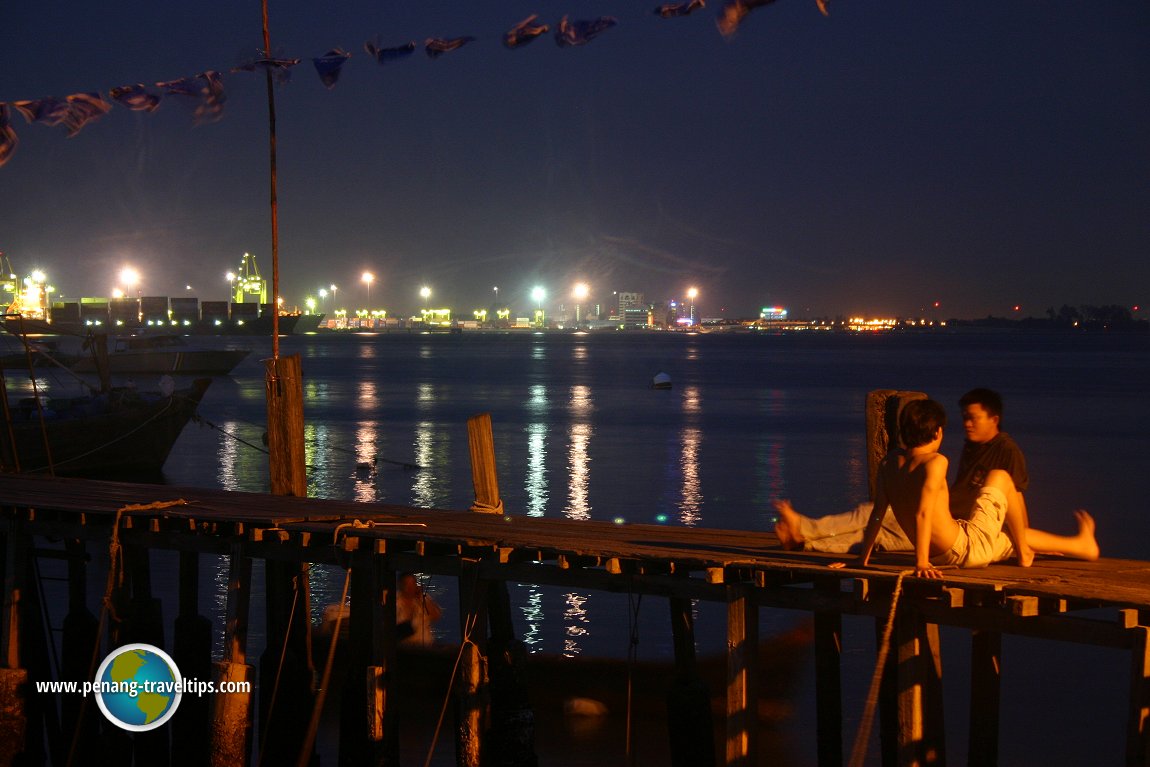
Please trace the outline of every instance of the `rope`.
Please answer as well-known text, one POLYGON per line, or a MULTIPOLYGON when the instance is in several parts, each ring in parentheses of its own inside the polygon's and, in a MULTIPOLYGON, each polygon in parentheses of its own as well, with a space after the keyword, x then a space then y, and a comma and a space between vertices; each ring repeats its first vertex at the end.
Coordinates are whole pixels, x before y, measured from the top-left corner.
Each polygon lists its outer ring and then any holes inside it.
MULTIPOLYGON (((123 583, 122 552, 118 536, 122 515, 129 507, 122 507, 116 511, 109 543, 109 566, 105 592, 101 600, 101 610, 91 656, 88 677, 93 679, 100 657, 100 638, 104 631, 109 614, 117 624, 121 619, 116 615, 111 597, 114 589, 123 583)), ((73 767, 85 716, 88 711, 90 696, 83 696, 67 758, 66 767, 73 767)))
POLYGON ((482 502, 477 499, 471 506, 470 510, 475 512, 496 514, 503 515, 504 511, 503 499, 499 499, 495 505, 482 502))
POLYGON ((215 430, 228 437, 246 446, 265 454, 269 454, 268 450, 262 447, 244 439, 233 433, 226 430, 212 422, 196 414, 192 416, 192 420, 199 424, 204 425, 215 430))
POLYGON ((879 647, 875 670, 873 674, 864 709, 849 761, 849 767, 863 767, 878 700, 881 680, 890 648, 890 641, 903 582, 906 576, 916 574, 914 569, 899 572, 892 595, 888 617, 884 627, 882 640, 879 647))
POLYGON ((259 749, 259 759, 256 766, 263 764, 267 737, 270 731, 282 673, 290 640, 293 623, 300 592, 299 575, 292 579, 293 585, 293 599, 285 629, 283 644, 268 708, 267 718, 263 728, 259 749))
MULTIPOLYGON (((467 646, 474 645, 471 637, 478 621, 478 614, 469 614, 464 629, 464 635, 460 644, 460 648, 454 663, 450 679, 429 748, 424 767, 430 767, 446 712, 451 700, 451 694, 455 684, 460 663, 467 646)), ((472 604, 478 588, 478 578, 473 584, 472 604)))
MULTIPOLYGON (((308 767, 311 761, 310 756, 314 746, 329 683, 340 632, 340 627, 343 617, 342 608, 337 615, 333 628, 331 640, 318 694, 315 699, 307 733, 297 761, 297 767, 308 767)), ((352 571, 349 566, 339 604, 342 605, 346 603, 352 571)))

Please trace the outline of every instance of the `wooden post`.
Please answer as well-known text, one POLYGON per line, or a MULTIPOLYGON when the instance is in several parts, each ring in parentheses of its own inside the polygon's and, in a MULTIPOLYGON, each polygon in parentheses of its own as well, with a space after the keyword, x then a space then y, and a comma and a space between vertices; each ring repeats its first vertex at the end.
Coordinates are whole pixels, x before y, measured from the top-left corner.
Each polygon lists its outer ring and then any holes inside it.
POLYGON ((390 767, 400 767, 399 724, 396 707, 392 703, 391 692, 395 683, 397 638, 395 629, 396 619, 396 572, 385 567, 381 558, 374 556, 371 566, 375 581, 373 609, 371 660, 373 664, 367 668, 366 680, 368 700, 367 713, 369 736, 374 748, 375 763, 390 767))
POLYGON ((0 663, 4 664, 0 671, 0 764, 4 767, 23 763, 27 756, 25 749, 28 724, 26 706, 29 682, 27 670, 20 667, 19 651, 20 639, 20 603, 22 595, 14 573, 8 573, 8 565, 18 558, 8 548, 14 545, 18 536, 1 535, 0 540, 0 577, 4 582, 4 609, 0 619, 0 663))
POLYGON ((927 398, 927 394, 920 392, 883 389, 868 392, 865 409, 869 489, 871 498, 875 498, 877 472, 879 464, 891 448, 898 446, 898 417, 902 408, 909 401, 927 398))
POLYGON ((481 766, 482 746, 482 690, 484 679, 484 668, 483 657, 474 642, 466 642, 461 649, 461 655, 457 683, 461 701, 459 725, 457 729, 457 747, 456 762, 459 767, 477 767, 481 766))
POLYGON ((972 632, 971 655, 971 681, 970 714, 968 745, 968 763, 995 767, 998 763, 998 743, 999 739, 1001 671, 1001 632, 977 629, 972 632))
POLYGON ((731 584, 728 588, 728 636, 726 765, 751 766, 757 764, 758 730, 758 610, 745 587, 731 584))
POLYGON ((265 361, 266 370, 265 375, 268 433, 269 465, 272 494, 304 497, 308 494, 304 448, 302 373, 300 356, 296 354, 282 357, 274 357, 265 361))
POLYGON ((709 689, 700 676, 697 665, 692 600, 671 596, 669 603, 676 671, 667 695, 668 729, 672 767, 713 767, 715 760, 714 728, 709 689))
MULTIPOLYGON (((843 764, 841 660, 842 644, 842 618, 838 612, 814 612, 814 635, 816 704, 817 710, 816 723, 818 763, 819 767, 839 767, 843 764)), ((839 583, 819 581, 814 587, 820 591, 838 593, 839 583)))
POLYGON ((1150 627, 1139 625, 1130 629, 1133 633, 1131 689, 1126 754, 1126 764, 1132 767, 1150 767, 1150 638, 1150 627))
MULTIPOLYGON (((227 604, 227 617, 223 660, 213 664, 213 680, 218 688, 225 684, 236 682, 253 682, 253 667, 246 664, 246 642, 251 590, 251 559, 246 556, 240 543, 232 546, 227 604)), ((250 693, 233 692, 212 696, 210 708, 209 763, 212 767, 237 767, 250 764, 251 749, 252 701, 250 693)))
MULTIPOLYGON (((526 650, 515 637, 508 590, 505 581, 492 581, 487 584, 487 617, 490 629, 490 641, 482 650, 485 656, 490 698, 490 738, 486 746, 494 763, 511 767, 528 767, 537 763, 534 747, 534 716, 527 687, 526 650)), ((499 488, 491 418, 484 412, 468 419, 468 434, 475 500, 471 510, 484 513, 501 513, 503 509, 499 488)))
MULTIPOLYGON (((81 539, 66 540, 69 595, 69 610, 63 624, 61 670, 61 679, 81 683, 89 680, 93 655, 98 641, 99 622, 88 609, 86 603, 87 570, 85 544, 81 539)), ((61 701, 62 730, 67 741, 75 740, 80 753, 88 752, 93 746, 98 733, 98 716, 83 714, 84 698, 66 694, 61 701)))
POLYGON ((502 509, 499 491, 493 439, 492 424, 490 414, 482 413, 469 418, 467 424, 475 500, 472 510, 498 514, 502 509))
MULTIPOLYGON (((212 673, 212 622, 199 613, 199 554, 194 551, 180 551, 179 556, 179 610, 174 625, 173 658, 185 678, 209 680, 212 673)), ((208 730, 209 696, 185 695, 181 701, 179 715, 172 719, 172 762, 177 767, 198 767, 206 762, 208 752, 205 734, 208 730)))
POLYGON ((897 647, 897 653, 892 653, 897 659, 898 761, 899 765, 945 765, 944 735, 941 718, 938 630, 937 625, 927 623, 913 610, 900 611, 896 619, 893 639, 897 647))
POLYGON ((367 558, 357 551, 353 556, 350 586, 350 624, 342 655, 347 665, 341 699, 338 761, 340 765, 361 765, 373 763, 374 749, 366 715, 369 701, 366 683, 368 669, 372 667, 373 629, 376 574, 367 558))
POLYGON ((313 692, 314 667, 312 662, 309 614, 308 564, 267 559, 265 563, 266 645, 259 664, 260 696, 260 726, 261 762, 266 765, 295 763, 304 745, 314 699, 313 692))

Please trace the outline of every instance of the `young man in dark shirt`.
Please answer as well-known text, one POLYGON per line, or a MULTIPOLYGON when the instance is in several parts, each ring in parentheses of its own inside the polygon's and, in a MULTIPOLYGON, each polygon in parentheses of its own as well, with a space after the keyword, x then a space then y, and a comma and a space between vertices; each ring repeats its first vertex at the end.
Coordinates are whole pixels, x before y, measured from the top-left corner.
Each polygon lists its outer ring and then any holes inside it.
MULTIPOLYGON (((999 393, 985 388, 976 388, 963 395, 959 400, 966 438, 955 478, 949 487, 949 502, 952 515, 957 519, 968 518, 991 470, 998 469, 1009 473, 1013 485, 1008 501, 1012 517, 1016 511, 1028 528, 1028 518, 1023 493, 1028 487, 1029 479, 1023 453, 1011 437, 1001 430, 1003 403, 999 393)), ((861 542, 873 508, 872 503, 863 503, 850 512, 816 519, 798 514, 787 500, 777 500, 774 505, 778 516, 775 531, 785 548, 844 553, 861 542)), ((913 550, 914 546, 889 510, 883 518, 876 545, 884 550, 913 550)), ((1033 552, 1028 542, 1015 540, 1015 550, 1023 567, 1033 562, 1033 552)))

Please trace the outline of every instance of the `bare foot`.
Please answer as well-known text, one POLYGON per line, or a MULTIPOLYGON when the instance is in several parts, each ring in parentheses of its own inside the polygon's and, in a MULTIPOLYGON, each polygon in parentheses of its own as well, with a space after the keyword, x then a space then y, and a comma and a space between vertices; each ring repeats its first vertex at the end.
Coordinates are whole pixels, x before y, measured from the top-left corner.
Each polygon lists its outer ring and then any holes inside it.
POLYGON ((779 518, 775 528, 776 534, 785 549, 790 550, 803 549, 804 539, 799 531, 799 515, 786 499, 774 501, 774 506, 779 518))
POLYGON ((1035 557, 1035 551, 1028 546, 1024 547, 1017 547, 1018 563, 1022 567, 1032 567, 1035 557))
POLYGON ((1086 510, 1080 509, 1074 512, 1080 529, 1075 537, 1082 550, 1076 553, 1080 558, 1092 561, 1097 560, 1100 555, 1100 549, 1095 538, 1095 520, 1086 510))

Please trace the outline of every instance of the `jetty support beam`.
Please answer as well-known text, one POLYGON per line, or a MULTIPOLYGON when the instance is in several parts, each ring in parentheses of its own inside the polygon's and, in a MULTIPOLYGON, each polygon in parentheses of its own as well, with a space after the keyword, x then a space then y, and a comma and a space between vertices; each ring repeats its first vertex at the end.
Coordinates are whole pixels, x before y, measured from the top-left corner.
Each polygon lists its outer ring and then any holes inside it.
MULTIPOLYGON (((838 612, 818 611, 813 614, 815 665, 817 753, 819 767, 840 767, 843 763, 842 728, 843 718, 841 672, 842 634, 842 617, 838 612)), ((819 581, 815 588, 833 596, 840 594, 841 586, 839 581, 829 582, 819 581)))
POLYGON ((1126 764, 1132 767, 1150 767, 1150 627, 1140 625, 1133 628, 1135 639, 1132 650, 1132 684, 1126 755, 1126 764))
POLYGON ((671 596, 669 602, 675 660, 675 676, 667 698, 671 767, 713 767, 715 763, 714 728, 709 689, 700 676, 697 667, 693 608, 691 599, 671 596))
MULTIPOLYGON (((236 682, 252 683, 255 669, 246 663, 246 643, 249 619, 252 561, 245 553, 241 544, 235 544, 231 550, 225 636, 224 659, 213 664, 213 679, 218 689, 236 682)), ((251 750, 252 706, 251 693, 232 692, 213 696, 211 702, 209 740, 209 763, 211 767, 239 767, 250 764, 251 750)))

